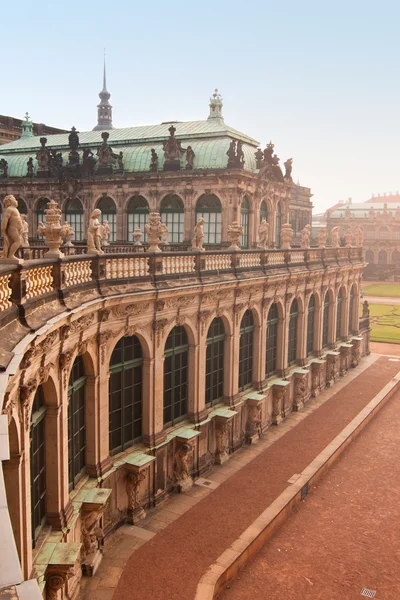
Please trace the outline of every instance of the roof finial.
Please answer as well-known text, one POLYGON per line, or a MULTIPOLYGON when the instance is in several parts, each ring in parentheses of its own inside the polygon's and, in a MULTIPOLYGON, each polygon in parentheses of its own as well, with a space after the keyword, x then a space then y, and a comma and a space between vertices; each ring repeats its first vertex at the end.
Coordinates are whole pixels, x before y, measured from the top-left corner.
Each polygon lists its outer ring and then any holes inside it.
POLYGON ((215 88, 215 90, 210 99, 210 113, 208 119, 215 118, 217 118, 223 120, 222 111, 223 102, 222 101, 222 97, 217 88, 215 88))
POLYGON ((108 92, 106 84, 106 50, 104 47, 104 54, 103 77, 103 88, 99 95, 100 99, 100 103, 98 105, 98 123, 93 130, 106 130, 113 129, 112 122, 112 107, 109 101, 111 94, 108 92))
POLYGON ((33 124, 29 116, 28 112, 26 112, 25 116, 25 120, 21 122, 22 132, 21 137, 24 138, 31 137, 34 135, 33 130, 33 124))

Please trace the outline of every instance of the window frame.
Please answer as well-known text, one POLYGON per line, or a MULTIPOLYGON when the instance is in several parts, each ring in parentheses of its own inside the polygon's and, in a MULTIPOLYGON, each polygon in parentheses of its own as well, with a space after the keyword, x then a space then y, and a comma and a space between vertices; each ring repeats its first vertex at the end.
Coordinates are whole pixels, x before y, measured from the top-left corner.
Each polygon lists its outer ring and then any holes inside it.
POLYGON ((207 332, 206 347, 205 402, 205 407, 210 407, 222 401, 224 393, 224 363, 225 341, 226 337, 224 324, 221 317, 215 317, 211 323, 207 332), (210 337, 210 332, 213 327, 218 320, 218 326, 222 327, 223 332, 215 333, 210 337), (218 392, 216 395, 211 392, 218 388, 218 392))
POLYGON ((164 370, 163 379, 164 383, 163 396, 163 419, 164 429, 176 424, 187 418, 188 410, 189 369, 189 344, 186 331, 183 326, 175 326, 170 332, 166 341, 164 352, 164 370), (176 338, 177 335, 177 329, 182 337, 182 330, 184 331, 186 343, 170 348, 166 348, 172 332, 176 338), (166 407, 166 397, 169 390, 171 393, 171 402, 166 407), (170 374, 171 380, 170 388, 166 386, 166 380, 170 374), (166 413, 171 410, 171 418, 167 420, 166 413), (180 390, 179 396, 177 398, 177 390, 180 390), (179 380, 178 385, 175 384, 179 380))

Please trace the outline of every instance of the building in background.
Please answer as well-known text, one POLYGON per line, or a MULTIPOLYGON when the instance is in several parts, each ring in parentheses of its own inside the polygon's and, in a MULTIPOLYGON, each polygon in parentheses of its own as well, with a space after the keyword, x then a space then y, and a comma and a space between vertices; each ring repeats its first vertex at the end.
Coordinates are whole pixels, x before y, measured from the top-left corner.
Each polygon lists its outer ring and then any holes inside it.
POLYGON ((27 128, 31 128, 32 132, 32 135, 37 136, 49 135, 66 132, 67 130, 48 126, 44 124, 31 122, 27 112, 25 119, 19 119, 4 115, 0 115, 0 145, 7 144, 16 140, 22 137, 27 128))

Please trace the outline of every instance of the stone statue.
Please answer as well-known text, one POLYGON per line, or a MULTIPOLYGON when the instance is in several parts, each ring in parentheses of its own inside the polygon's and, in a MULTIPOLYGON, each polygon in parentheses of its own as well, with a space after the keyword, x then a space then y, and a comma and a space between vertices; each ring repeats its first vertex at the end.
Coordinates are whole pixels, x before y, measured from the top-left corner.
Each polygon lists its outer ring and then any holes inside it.
POLYGON ((118 170, 122 173, 124 172, 123 152, 121 150, 118 155, 117 162, 118 166, 118 170))
POLYGON ((65 241, 65 246, 68 247, 73 247, 72 240, 75 234, 73 229, 70 224, 66 221, 64 223, 64 230, 65 232, 63 237, 65 241))
POLYGON ((192 240, 192 250, 204 251, 203 245, 204 237, 204 219, 200 217, 195 225, 192 240))
POLYGON ((135 228, 134 233, 133 231, 134 242, 134 246, 142 246, 141 239, 143 235, 143 234, 140 228, 135 228))
POLYGON ((292 166, 293 160, 291 157, 284 162, 285 170, 285 172, 284 179, 290 181, 291 183, 292 179, 292 166))
POLYGON ((371 315, 370 314, 369 304, 367 300, 366 299, 363 303, 363 309, 362 316, 363 318, 367 318, 371 315))
POLYGON ((27 177, 31 177, 32 178, 34 174, 34 168, 33 159, 34 158, 30 157, 27 162, 27 177))
POLYGON ((376 214, 374 209, 375 208, 371 207, 368 214, 369 218, 375 218, 376 214))
POLYGON ((363 247, 364 245, 364 233, 362 228, 358 225, 355 230, 355 236, 356 246, 359 247, 363 247))
POLYGON ((164 170, 180 170, 180 156, 186 151, 182 147, 180 142, 175 138, 175 134, 176 128, 172 125, 168 130, 170 133, 170 137, 163 143, 164 157, 164 170))
POLYGON ((232 140, 230 143, 227 153, 226 153, 228 157, 228 163, 227 167, 230 168, 236 165, 236 141, 232 140))
POLYGON ((328 236, 328 233, 327 228, 321 228, 317 231, 317 235, 316 239, 318 248, 325 248, 328 236))
POLYGON ((190 444, 184 443, 176 453, 174 459, 174 476, 176 483, 180 486, 181 491, 185 491, 191 487, 193 483, 193 481, 190 475, 189 466, 189 462, 191 451, 192 450, 190 444))
POLYGON ((274 144, 270 141, 266 148, 264 149, 263 153, 265 166, 270 165, 271 167, 273 163, 272 159, 274 151, 274 144))
POLYGON ((288 223, 284 223, 281 228, 280 235, 280 247, 285 250, 291 248, 291 243, 293 238, 293 234, 294 234, 292 226, 288 223))
POLYGON ((149 214, 148 222, 145 226, 146 231, 148 238, 149 245, 148 252, 161 252, 159 245, 161 241, 160 238, 161 235, 164 231, 163 224, 161 223, 161 219, 160 214, 156 212, 153 212, 149 214))
POLYGON ((103 224, 103 234, 104 232, 102 243, 103 246, 109 246, 110 230, 110 226, 108 220, 104 220, 102 224, 103 224))
POLYGON ((111 148, 108 144, 109 133, 105 131, 101 135, 103 142, 101 146, 99 147, 97 152, 98 158, 98 170, 112 170, 112 166, 113 160, 114 155, 111 148))
POLYGON ((150 171, 157 172, 158 168, 158 155, 153 147, 151 150, 151 159, 150 168, 149 166, 150 171))
POLYGON ((49 249, 44 256, 46 258, 61 258, 65 255, 60 250, 62 243, 62 239, 65 235, 67 230, 65 225, 61 225, 61 211, 58 207, 58 205, 54 200, 50 200, 47 205, 47 207, 44 212, 45 214, 45 223, 39 221, 38 228, 38 234, 46 239, 46 244, 49 249))
POLYGON ((243 228, 235 219, 228 228, 228 237, 231 244, 228 250, 232 251, 236 251, 240 250, 240 238, 243 233, 243 228))
POLYGON ((100 509, 96 510, 93 510, 84 515, 81 515, 81 531, 83 543, 83 551, 86 561, 89 561, 95 554, 99 546, 99 542, 104 538, 104 534, 99 524, 102 513, 100 509))
POLYGON ((8 178, 8 163, 4 158, 0 160, 0 168, 2 169, 3 173, 3 178, 8 178))
POLYGON ((21 236, 23 229, 23 223, 18 208, 18 203, 13 195, 7 195, 4 199, 4 211, 1 224, 1 229, 4 242, 2 257, 4 263, 7 259, 10 262, 19 262, 21 261, 14 256, 21 244, 21 236))
POLYGON ((168 245, 169 243, 169 233, 167 225, 163 223, 161 223, 162 232, 161 233, 161 243, 165 245, 168 245))
POLYGON ((262 150, 260 149, 262 148, 258 148, 256 152, 254 154, 256 161, 256 168, 259 169, 263 166, 263 159, 264 155, 262 150))
POLYGON ((279 163, 280 159, 279 158, 275 153, 272 158, 272 165, 271 170, 274 177, 277 181, 283 182, 284 180, 283 174, 280 165, 279 167, 279 163))
POLYGON ((101 216, 101 212, 99 209, 95 209, 90 216, 89 225, 87 236, 87 253, 96 255, 101 254, 105 254, 101 248, 101 241, 104 237, 104 226, 100 224, 99 217, 101 216))
POLYGON ((245 160, 244 159, 243 142, 239 141, 237 143, 236 159, 240 166, 241 165, 244 165, 245 160))
POLYGON ((79 138, 78 133, 75 127, 73 126, 69 135, 68 139, 70 150, 68 157, 68 166, 74 166, 79 165, 80 159, 78 151, 79 143, 79 138))
POLYGON ((29 247, 29 241, 28 236, 29 228, 27 220, 27 215, 23 214, 21 214, 22 223, 21 240, 21 246, 24 247, 29 247))
POLYGON ((187 164, 186 165, 186 169, 189 170, 193 169, 194 163, 195 154, 191 146, 188 146, 187 150, 186 151, 186 160, 187 164))
POLYGON ((90 148, 85 148, 83 151, 83 158, 82 162, 83 174, 86 176, 92 176, 94 173, 94 169, 96 162, 93 153, 90 148))
POLYGON ((344 238, 345 236, 345 243, 346 247, 352 247, 353 243, 353 231, 349 228, 345 233, 344 238))
POLYGON ((269 231, 269 226, 268 222, 264 219, 263 218, 258 228, 258 248, 265 249, 269 248, 268 247, 269 231))
POLYGON ((304 248, 310 248, 311 231, 311 227, 308 223, 301 232, 301 247, 304 248))
POLYGON ((338 226, 334 227, 333 227, 331 231, 331 243, 332 247, 339 247, 340 243, 340 227, 338 226))
POLYGON ((49 150, 46 149, 47 138, 41 136, 40 141, 41 145, 41 149, 37 153, 36 158, 38 162, 38 171, 50 171, 51 156, 49 150))

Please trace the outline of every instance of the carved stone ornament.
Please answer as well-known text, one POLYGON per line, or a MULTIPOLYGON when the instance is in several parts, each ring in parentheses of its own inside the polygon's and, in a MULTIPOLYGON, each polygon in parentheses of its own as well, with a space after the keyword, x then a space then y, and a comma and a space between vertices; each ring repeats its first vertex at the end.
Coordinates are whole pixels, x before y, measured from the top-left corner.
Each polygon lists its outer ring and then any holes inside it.
POLYGON ((149 302, 139 302, 128 304, 123 304, 115 306, 111 309, 113 315, 118 318, 123 318, 129 316, 136 316, 140 315, 147 310, 150 306, 149 302))
POLYGON ((313 398, 317 397, 323 386, 321 386, 321 374, 323 366, 323 363, 311 363, 311 395, 313 398))
POLYGON ((111 338, 114 335, 112 331, 103 331, 97 334, 97 343, 100 348, 101 362, 102 366, 105 363, 106 346, 107 343, 111 338))
POLYGON ((229 429, 229 422, 225 421, 226 422, 217 422, 215 430, 216 446, 215 460, 217 464, 221 464, 228 459, 228 451, 229 445, 228 441, 229 429))
POLYGON ((277 386, 273 386, 272 391, 273 389, 273 404, 272 419, 274 424, 278 424, 282 421, 283 407, 283 403, 285 395, 285 387, 277 386))
POLYGON ((317 232, 316 240, 318 248, 325 248, 326 246, 328 236, 328 232, 327 228, 320 228, 317 232))
POLYGON ((174 478, 176 483, 179 487, 181 491, 185 491, 191 488, 193 484, 192 476, 191 478, 190 474, 189 464, 191 457, 192 449, 191 444, 183 443, 175 454, 174 459, 174 478))
POLYGON ((212 311, 208 310, 198 311, 198 319, 201 329, 201 333, 203 336, 205 332, 205 328, 206 324, 210 317, 212 313, 212 311))
POLYGON ((153 322, 153 330, 156 335, 157 343, 157 347, 159 347, 161 340, 163 335, 164 329, 168 323, 168 319, 160 319, 153 322))
POLYGON ((81 515, 81 530, 83 546, 83 552, 85 561, 91 561, 99 548, 99 546, 102 542, 104 537, 103 531, 99 524, 105 507, 101 506, 90 511, 84 511, 81 515))
POLYGON ((145 226, 146 232, 148 237, 148 241, 149 245, 148 252, 161 252, 159 245, 161 242, 161 237, 165 231, 164 226, 161 222, 161 218, 160 214, 156 212, 153 212, 149 214, 148 222, 145 226))
POLYGON ((96 314, 93 313, 83 316, 76 320, 71 322, 69 325, 69 333, 71 334, 78 333, 86 329, 92 325, 95 321, 95 315, 96 314))
POLYGON ((59 592, 65 585, 67 581, 75 575, 75 571, 72 567, 68 571, 64 571, 60 573, 53 573, 53 572, 46 574, 45 578, 46 580, 46 600, 59 600, 59 592))
POLYGON ((49 258, 61 258, 65 255, 59 250, 63 242, 63 238, 69 233, 68 227, 61 224, 61 209, 58 208, 58 204, 54 200, 50 200, 47 205, 47 207, 44 212, 45 214, 45 223, 40 221, 38 225, 38 235, 44 237, 49 250, 45 253, 44 257, 49 258))
POLYGON ((133 472, 129 471, 126 475, 126 488, 128 500, 128 510, 132 513, 139 510, 143 510, 139 500, 140 483, 145 480, 146 476, 146 471, 138 472, 133 472))
POLYGON ((361 341, 359 340, 353 340, 352 343, 351 365, 354 368, 359 364, 361 356, 361 341))
POLYGON ((308 398, 308 375, 304 374, 299 376, 296 376, 295 383, 294 410, 299 410, 303 407, 305 403, 308 398))
POLYGON ((290 249, 294 233, 292 226, 288 223, 284 223, 281 228, 280 235, 280 239, 281 241, 280 246, 282 250, 290 249))
POLYGON ((243 234, 243 228, 237 221, 233 221, 231 225, 228 228, 228 237, 231 244, 227 250, 234 251, 240 251, 240 239, 243 234))
POLYGON ((261 404, 257 404, 249 407, 247 418, 246 427, 246 435, 248 439, 252 439, 255 435, 261 436, 262 413, 262 409, 261 404))
POLYGON ((332 385, 336 379, 337 377, 337 365, 336 356, 334 355, 329 355, 327 356, 326 377, 326 382, 328 387, 332 385))

